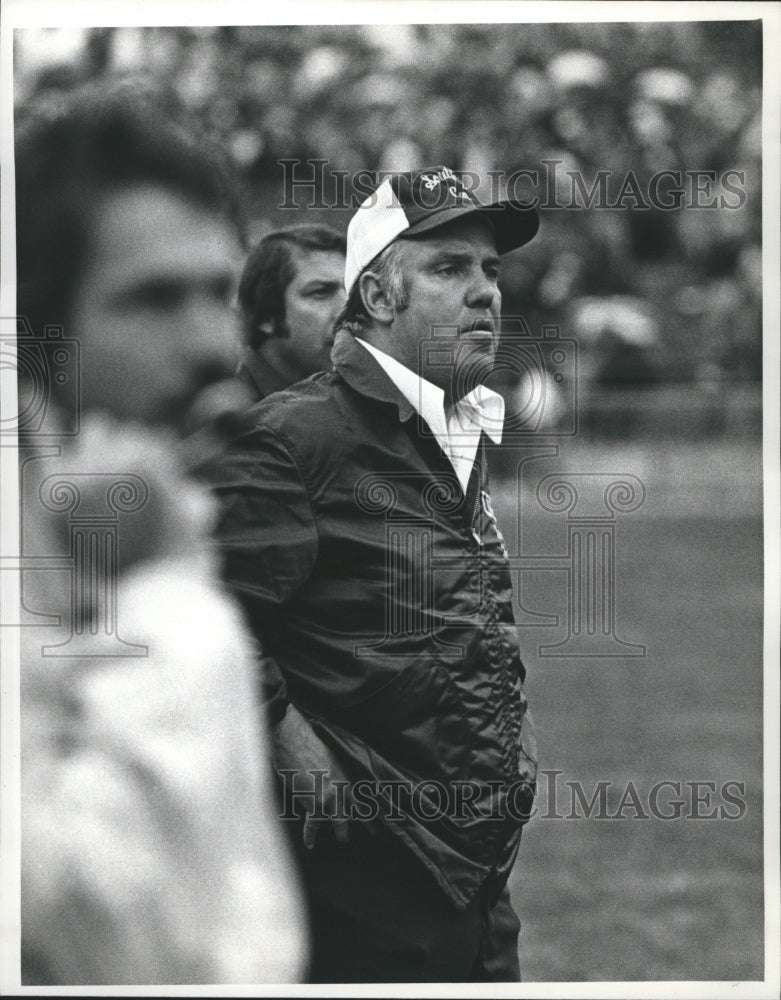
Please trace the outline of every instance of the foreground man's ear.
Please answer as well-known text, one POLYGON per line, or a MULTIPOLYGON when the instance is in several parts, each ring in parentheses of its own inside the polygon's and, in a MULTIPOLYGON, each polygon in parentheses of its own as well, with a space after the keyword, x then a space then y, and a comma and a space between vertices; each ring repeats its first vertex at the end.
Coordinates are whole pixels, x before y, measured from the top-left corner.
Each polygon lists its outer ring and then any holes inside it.
POLYGON ((373 272, 367 271, 358 278, 360 292, 365 308, 371 319, 380 325, 387 326, 392 323, 395 315, 395 309, 390 297, 382 285, 377 275, 373 272))

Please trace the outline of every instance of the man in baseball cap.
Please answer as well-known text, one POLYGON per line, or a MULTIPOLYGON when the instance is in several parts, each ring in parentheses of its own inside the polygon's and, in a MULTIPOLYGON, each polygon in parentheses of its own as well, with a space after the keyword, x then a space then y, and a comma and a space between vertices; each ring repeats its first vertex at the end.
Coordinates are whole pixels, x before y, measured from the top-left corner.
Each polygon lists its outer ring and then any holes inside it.
POLYGON ((310 979, 317 982, 518 981, 517 923, 506 885, 533 802, 537 755, 523 685, 525 675, 513 621, 511 577, 489 498, 482 443, 501 440, 504 401, 481 383, 493 365, 500 322, 499 255, 531 240, 538 227, 538 215, 511 201, 483 207, 448 167, 436 167, 385 180, 357 211, 348 229, 345 286, 348 298, 337 324, 331 371, 317 374, 254 407, 254 426, 235 441, 214 476, 223 511, 219 529, 228 583, 241 600, 264 651, 265 696, 274 731, 275 761, 288 822, 309 903, 313 949, 310 979))
POLYGON ((363 269, 395 239, 414 237, 441 227, 447 222, 475 214, 490 221, 495 237, 497 251, 502 254, 522 246, 536 235, 539 225, 539 217, 536 211, 515 200, 505 200, 483 207, 474 194, 449 167, 437 166, 413 173, 401 173, 385 179, 360 207, 348 226, 348 244, 345 274, 345 288, 348 295, 363 269))

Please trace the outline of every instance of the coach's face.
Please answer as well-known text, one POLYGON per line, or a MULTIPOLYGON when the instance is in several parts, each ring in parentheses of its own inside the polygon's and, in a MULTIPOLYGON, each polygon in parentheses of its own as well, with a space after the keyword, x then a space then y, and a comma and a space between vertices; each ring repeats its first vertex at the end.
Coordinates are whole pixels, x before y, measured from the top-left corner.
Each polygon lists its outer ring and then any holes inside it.
POLYGON ((474 375, 480 382, 493 366, 499 335, 501 299, 498 283, 500 262, 492 229, 483 218, 472 216, 442 226, 423 238, 404 240, 403 271, 408 306, 395 313, 390 341, 394 346, 394 356, 404 364, 443 389, 448 400, 459 397, 474 386, 474 375))
POLYGON ((81 341, 83 409, 106 411, 119 418, 171 428, 184 436, 227 410, 244 406, 243 389, 234 378, 239 350, 239 335, 229 305, 240 254, 236 233, 220 216, 159 185, 142 185, 112 191, 97 201, 89 234, 89 246, 71 317, 73 335, 81 341))

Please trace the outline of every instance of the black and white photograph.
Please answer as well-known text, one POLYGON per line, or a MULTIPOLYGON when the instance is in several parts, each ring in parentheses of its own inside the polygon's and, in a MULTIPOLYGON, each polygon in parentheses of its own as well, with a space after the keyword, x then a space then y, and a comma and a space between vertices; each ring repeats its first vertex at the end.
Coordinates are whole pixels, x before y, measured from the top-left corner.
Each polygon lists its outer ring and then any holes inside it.
POLYGON ((777 3, 161 3, 4 2, 0 46, 0 445, 1 859, 3 995, 674 997, 776 998, 781 990, 779 880, 779 140, 781 8, 777 3))

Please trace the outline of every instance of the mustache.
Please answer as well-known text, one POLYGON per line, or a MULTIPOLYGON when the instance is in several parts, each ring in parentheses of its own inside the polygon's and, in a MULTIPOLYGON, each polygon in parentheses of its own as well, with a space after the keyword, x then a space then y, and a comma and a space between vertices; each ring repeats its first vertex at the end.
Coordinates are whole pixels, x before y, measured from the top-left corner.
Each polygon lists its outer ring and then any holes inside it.
POLYGON ((491 315, 477 318, 471 322, 459 328, 459 333, 463 335, 482 330, 488 331, 492 334, 496 333, 497 325, 496 321, 491 315))

